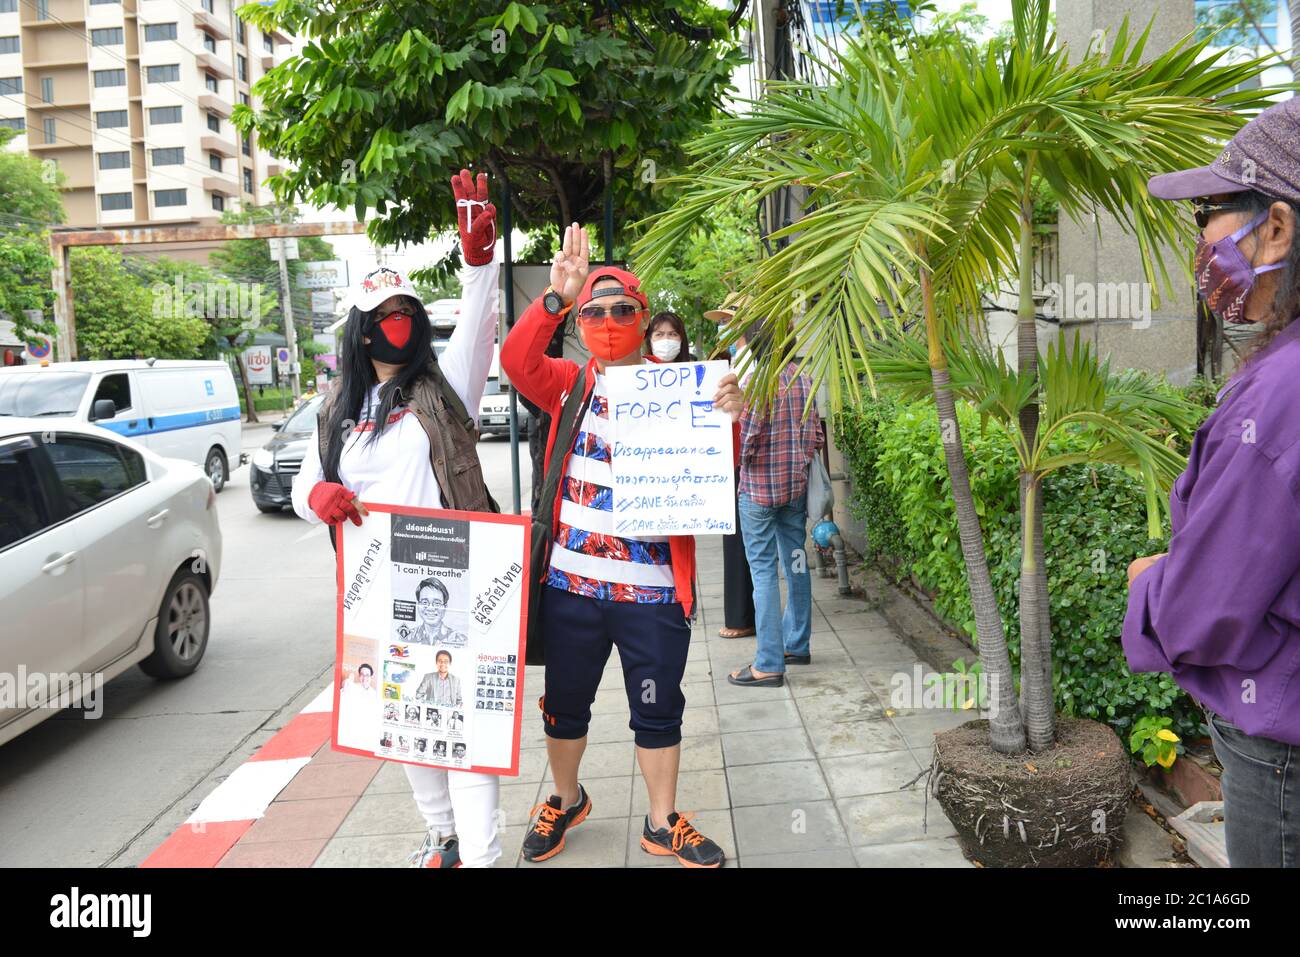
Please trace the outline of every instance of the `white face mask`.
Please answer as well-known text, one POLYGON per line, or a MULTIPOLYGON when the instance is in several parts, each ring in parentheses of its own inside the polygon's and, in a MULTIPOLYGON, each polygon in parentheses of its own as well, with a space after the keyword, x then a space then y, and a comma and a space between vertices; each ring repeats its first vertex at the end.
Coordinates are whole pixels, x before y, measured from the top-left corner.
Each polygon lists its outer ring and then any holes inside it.
POLYGON ((681 340, 675 337, 652 340, 651 345, 653 354, 662 361, 670 361, 676 359, 680 351, 681 345, 681 340))

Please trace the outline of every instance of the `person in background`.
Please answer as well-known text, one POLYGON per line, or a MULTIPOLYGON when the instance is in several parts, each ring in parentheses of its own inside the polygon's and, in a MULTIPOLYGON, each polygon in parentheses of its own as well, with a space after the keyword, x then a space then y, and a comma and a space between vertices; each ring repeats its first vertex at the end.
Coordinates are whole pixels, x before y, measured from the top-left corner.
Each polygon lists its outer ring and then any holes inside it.
MULTIPOLYGON (((323 406, 291 494, 295 512, 308 522, 328 524, 333 538, 338 524, 349 520, 359 527, 367 515, 362 499, 394 505, 499 512, 486 487, 477 454, 477 412, 492 362, 497 321, 499 267, 496 261, 495 207, 488 201, 487 176, 463 170, 451 180, 465 262, 461 318, 441 358, 433 353, 431 324, 415 289, 403 274, 383 266, 366 274, 354 290, 344 330, 339 382, 323 406)), ((429 832, 409 861, 420 867, 490 867, 501 854, 497 815, 499 784, 498 776, 404 764, 403 768, 429 832)))
MULTIPOLYGON (((810 463, 823 441, 819 415, 810 402, 813 389, 811 378, 790 362, 780 371, 778 389, 770 409, 760 409, 751 401, 741 418, 740 481, 738 487, 739 512, 746 553, 754 583, 757 647, 754 661, 727 676, 731 684, 752 687, 782 687, 786 665, 811 663, 811 582, 806 551, 806 494, 810 463), (787 604, 783 615, 778 577, 778 565, 784 572, 788 591, 787 604)), ((774 341, 770 326, 760 325, 751 334, 747 345, 759 362, 785 350, 774 341)))
POLYGON ((1300 867, 1300 414, 1300 163, 1300 99, 1291 99, 1265 110, 1241 129, 1212 165, 1153 177, 1148 190, 1157 199, 1192 200, 1200 232, 1193 265, 1199 294, 1225 323, 1260 323, 1261 329, 1247 359, 1219 394, 1219 405, 1196 432, 1186 470, 1173 485, 1170 501, 1172 533, 1167 553, 1137 559, 1129 566, 1130 597, 1121 640, 1132 672, 1165 671, 1204 708, 1215 752, 1221 764, 1227 851, 1231 867, 1300 867))
MULTIPOLYGON (((723 626, 718 630, 719 637, 727 639, 748 637, 756 634, 753 583, 746 555, 739 513, 738 496, 734 519, 736 532, 723 536, 724 593, 723 604, 723 626)), ((743 297, 731 293, 721 307, 704 313, 704 319, 718 323, 721 329, 734 319, 736 311, 743 303, 743 297)), ((743 336, 727 350, 718 350, 711 359, 731 359, 734 369, 744 342, 743 336)), ((740 469, 738 463, 735 470, 736 488, 740 486, 740 469)))
POLYGON ((647 327, 645 342, 647 353, 653 355, 661 362, 672 363, 694 361, 694 357, 689 350, 687 333, 683 319, 673 311, 663 311, 654 316, 647 327))

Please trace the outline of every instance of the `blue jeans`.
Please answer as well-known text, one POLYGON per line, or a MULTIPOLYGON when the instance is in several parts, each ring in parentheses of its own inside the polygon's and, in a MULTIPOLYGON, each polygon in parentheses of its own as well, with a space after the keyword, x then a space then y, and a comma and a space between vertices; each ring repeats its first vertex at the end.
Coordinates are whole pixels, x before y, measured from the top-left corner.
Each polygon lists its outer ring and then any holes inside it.
POLYGON ((1222 784, 1227 851, 1231 867, 1300 868, 1300 747, 1248 734, 1219 715, 1206 712, 1216 755, 1223 767, 1222 784))
POLYGON ((783 506, 761 506, 742 494, 739 498, 739 512, 743 540, 753 582, 757 647, 753 669, 760 672, 781 673, 785 671, 785 654, 808 655, 810 651, 812 595, 806 541, 805 495, 783 506), (782 614, 777 565, 783 569, 788 588, 787 605, 782 614))

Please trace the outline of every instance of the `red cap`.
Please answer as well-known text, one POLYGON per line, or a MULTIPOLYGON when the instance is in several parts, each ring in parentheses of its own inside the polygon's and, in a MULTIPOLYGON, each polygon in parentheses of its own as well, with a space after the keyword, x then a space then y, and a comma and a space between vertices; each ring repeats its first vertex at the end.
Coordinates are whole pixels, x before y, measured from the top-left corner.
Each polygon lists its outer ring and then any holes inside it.
POLYGON ((643 309, 648 309, 648 299, 641 289, 640 280, 633 274, 625 270, 611 266, 598 266, 591 271, 586 282, 575 303, 576 307, 580 308, 594 298, 592 290, 595 284, 603 279, 616 279, 622 288, 618 293, 614 289, 602 290, 601 296, 621 294, 629 296, 639 302, 643 309))

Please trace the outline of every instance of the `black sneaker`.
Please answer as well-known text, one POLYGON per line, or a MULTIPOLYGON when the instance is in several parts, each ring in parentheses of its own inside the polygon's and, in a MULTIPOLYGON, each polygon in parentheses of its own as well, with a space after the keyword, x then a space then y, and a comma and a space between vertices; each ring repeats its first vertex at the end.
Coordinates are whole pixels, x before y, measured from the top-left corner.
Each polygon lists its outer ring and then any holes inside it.
POLYGON ((717 868, 722 866, 725 860, 725 853, 717 844, 703 835, 688 822, 688 817, 674 812, 668 816, 669 827, 657 830, 651 829, 649 815, 645 819, 640 846, 648 853, 659 856, 674 856, 683 866, 693 868, 717 868))
POLYGON ((565 847, 566 832, 586 819, 592 808, 591 799, 583 787, 579 784, 579 799, 574 806, 563 810, 560 795, 553 795, 544 803, 533 808, 531 813, 537 815, 532 827, 525 838, 522 851, 524 860, 530 862, 542 862, 556 855, 565 847))

